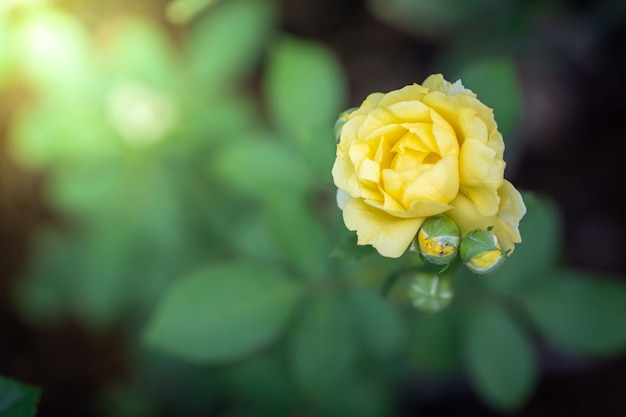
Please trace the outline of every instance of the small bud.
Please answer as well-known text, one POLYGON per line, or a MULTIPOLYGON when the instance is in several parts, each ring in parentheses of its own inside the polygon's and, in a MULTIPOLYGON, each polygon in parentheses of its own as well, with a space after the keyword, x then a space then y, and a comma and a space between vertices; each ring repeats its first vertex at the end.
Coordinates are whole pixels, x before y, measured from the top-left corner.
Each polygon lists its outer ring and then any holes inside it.
POLYGON ((426 312, 433 313, 441 311, 451 303, 453 296, 452 286, 448 278, 443 278, 439 275, 435 273, 423 272, 418 272, 412 280, 409 289, 409 295, 415 307, 420 310, 426 312))
POLYGON ((458 226, 449 217, 443 216, 436 216, 429 218, 424 222, 412 244, 411 249, 420 252, 424 259, 433 264, 440 265, 447 265, 457 256, 460 237, 460 232, 458 226))
POLYGON ((460 244, 460 255, 462 260, 469 269, 477 274, 482 275, 492 273, 498 270, 507 261, 507 256, 503 246, 496 236, 489 230, 485 230, 477 229, 464 236, 460 244))
POLYGON ((349 116, 352 111, 356 110, 356 108, 351 108, 346 110, 339 114, 338 118, 334 126, 334 132, 336 141, 339 142, 340 140, 342 129, 345 123, 349 120, 349 116))

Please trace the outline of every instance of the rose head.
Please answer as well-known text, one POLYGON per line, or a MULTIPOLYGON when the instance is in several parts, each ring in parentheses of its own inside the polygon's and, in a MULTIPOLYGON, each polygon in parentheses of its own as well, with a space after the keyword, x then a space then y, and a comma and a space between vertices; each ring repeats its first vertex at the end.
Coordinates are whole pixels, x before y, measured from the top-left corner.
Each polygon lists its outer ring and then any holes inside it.
POLYGON ((377 93, 369 95, 359 108, 342 115, 345 121, 340 131, 336 158, 332 172, 335 184, 339 188, 337 197, 346 226, 357 233, 359 245, 371 244, 385 257, 398 257, 403 254, 426 219, 444 213, 458 224, 462 236, 472 230, 490 227, 507 250, 512 250, 515 243, 521 241, 518 229, 519 221, 526 211, 520 194, 504 177, 505 163, 503 159, 504 143, 491 109, 479 101, 475 95, 458 81, 452 85, 437 73, 427 78, 422 85, 414 84, 385 94, 377 93))

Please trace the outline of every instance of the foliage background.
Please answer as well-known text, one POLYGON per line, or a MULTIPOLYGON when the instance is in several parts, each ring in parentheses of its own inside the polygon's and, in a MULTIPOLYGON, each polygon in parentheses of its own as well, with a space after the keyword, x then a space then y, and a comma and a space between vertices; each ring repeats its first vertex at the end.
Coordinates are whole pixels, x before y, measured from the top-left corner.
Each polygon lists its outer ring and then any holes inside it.
POLYGON ((0 374, 43 387, 39 416, 128 415, 388 415, 391 406, 395 415, 498 415, 506 409, 519 416, 626 414, 621 380, 626 367, 623 287, 588 284, 625 277, 623 200, 626 189, 620 169, 626 157, 620 121, 623 113, 625 9, 621 2, 374 1, 287 0, 273 3, 224 1, 218 6, 188 1, 179 4, 198 5, 198 15, 186 26, 167 19, 167 2, 57 1, 75 20, 49 23, 72 53, 35 56, 14 52, 10 62, 5 41, 19 32, 13 22, 29 20, 23 16, 0 15, 0 258, 2 263, 0 374), (443 72, 449 80, 458 76, 493 108, 507 140, 507 176, 517 187, 553 198, 554 205, 539 200, 525 236, 532 242, 496 284, 458 289, 458 298, 485 293, 488 299, 510 298, 536 315, 503 315, 480 301, 427 320, 403 304, 401 291, 382 303, 375 293, 397 265, 375 257, 347 261, 327 256, 348 234, 341 224, 328 172, 335 153, 330 128, 338 110, 359 104, 366 94, 421 81, 431 72, 443 72), (162 351, 147 347, 143 335, 164 295, 180 277, 215 273, 226 269, 223 287, 197 291, 199 310, 184 313, 203 318, 205 303, 227 310, 237 297, 250 302, 257 293, 278 294, 246 335, 221 329, 219 319, 189 320, 226 336, 222 344, 210 343, 212 364, 202 366, 179 357, 207 360, 206 344, 177 343, 187 334, 178 321, 150 326, 162 351), (482 379, 481 355, 500 351, 515 358, 517 376, 491 388, 493 373, 482 379), (136 126, 116 106, 128 109, 135 103, 151 103, 150 123, 136 126), (463 344, 446 323, 465 313, 478 317, 463 344), (458 368, 460 344, 479 362, 458 368), (528 336, 538 368, 525 363, 528 336), (233 345, 253 354, 250 361, 241 360, 233 345), (531 283, 565 275, 546 287, 531 283), (349 384, 337 385, 345 373, 353 376, 349 384), (343 395, 329 399, 339 385, 343 395))

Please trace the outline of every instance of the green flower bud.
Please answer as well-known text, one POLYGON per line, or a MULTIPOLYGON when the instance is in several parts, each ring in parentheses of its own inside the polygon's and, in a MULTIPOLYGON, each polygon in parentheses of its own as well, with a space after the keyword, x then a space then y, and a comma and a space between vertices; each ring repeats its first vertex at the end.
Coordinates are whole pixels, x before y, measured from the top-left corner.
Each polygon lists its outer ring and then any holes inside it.
POLYGON ((430 263, 438 265, 447 265, 457 256, 460 237, 460 231, 457 225, 448 216, 435 216, 429 218, 424 222, 412 244, 411 249, 420 252, 423 257, 430 263))
POLYGON ((469 269, 477 274, 482 275, 495 272, 506 262, 507 258, 506 252, 502 244, 492 232, 488 230, 477 229, 466 234, 461 241, 460 246, 460 255, 462 260, 469 269))
POLYGON ((435 273, 423 272, 418 272, 411 282, 409 288, 409 295, 414 306, 418 309, 425 312, 433 313, 441 311, 451 303, 453 296, 452 286, 449 280, 435 273))
POLYGON ((347 122, 349 118, 349 114, 357 108, 351 108, 346 110, 339 114, 339 116, 334 126, 334 132, 336 141, 339 142, 343 126, 347 122))

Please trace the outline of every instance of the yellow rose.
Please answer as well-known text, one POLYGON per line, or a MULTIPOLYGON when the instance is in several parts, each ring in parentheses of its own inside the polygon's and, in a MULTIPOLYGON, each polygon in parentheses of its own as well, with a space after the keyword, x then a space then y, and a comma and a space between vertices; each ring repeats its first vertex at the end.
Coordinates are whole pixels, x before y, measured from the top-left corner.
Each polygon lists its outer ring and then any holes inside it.
POLYGON ((486 224, 494 227, 493 231, 508 249, 521 240, 517 228, 525 209, 521 196, 504 178, 504 143, 493 116, 493 111, 478 100, 475 95, 458 81, 453 84, 443 79, 442 75, 436 74, 427 78, 422 85, 414 84, 385 94, 375 93, 368 96, 358 109, 341 116, 346 120, 341 130, 336 159, 332 171, 335 184, 338 188, 338 200, 346 226, 357 233, 359 245, 371 244, 382 256, 399 257, 404 253, 426 218, 443 213, 447 214, 459 224, 462 234, 486 224))

